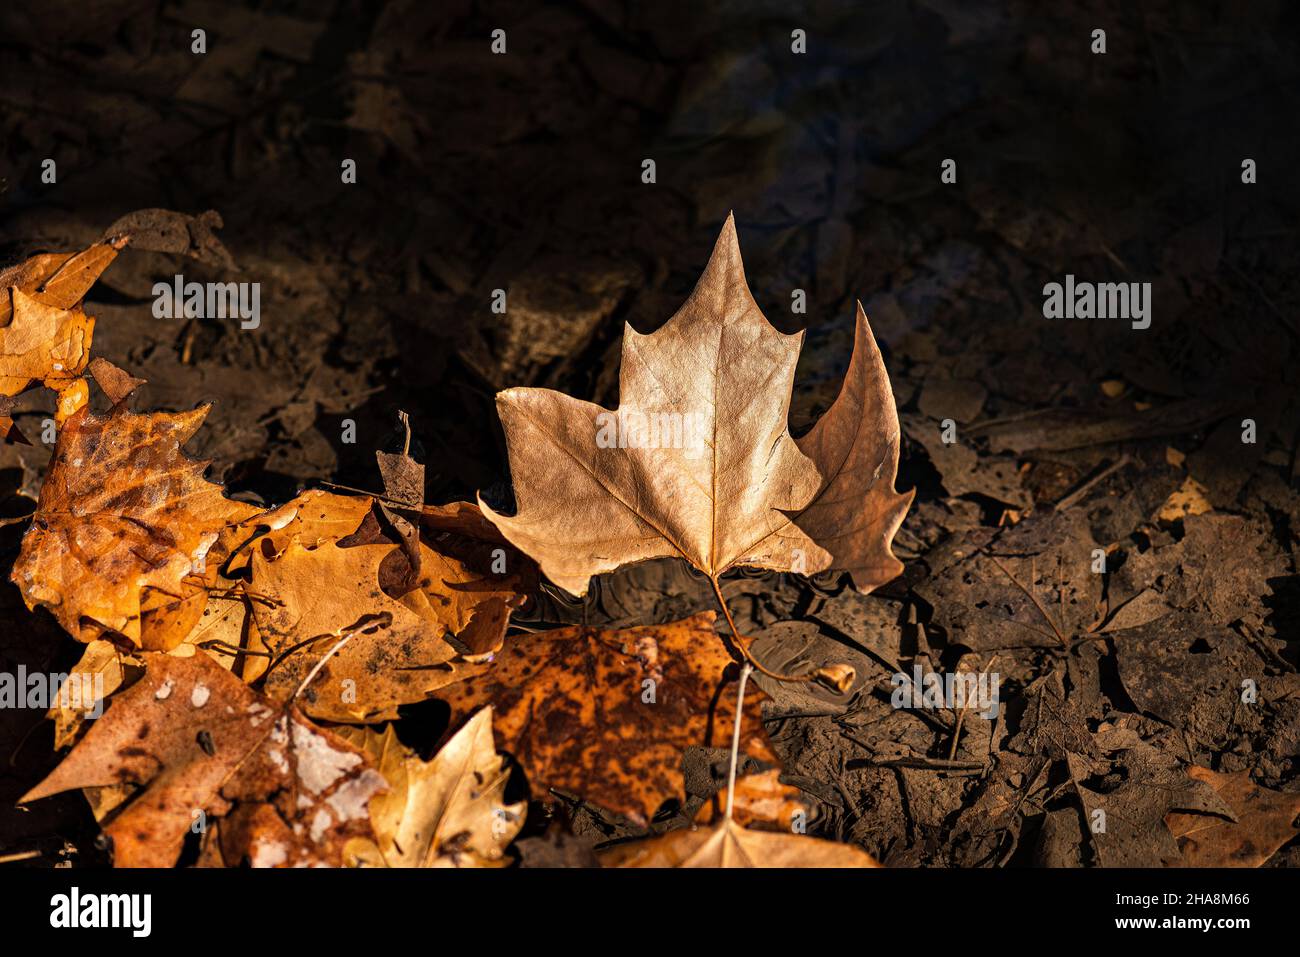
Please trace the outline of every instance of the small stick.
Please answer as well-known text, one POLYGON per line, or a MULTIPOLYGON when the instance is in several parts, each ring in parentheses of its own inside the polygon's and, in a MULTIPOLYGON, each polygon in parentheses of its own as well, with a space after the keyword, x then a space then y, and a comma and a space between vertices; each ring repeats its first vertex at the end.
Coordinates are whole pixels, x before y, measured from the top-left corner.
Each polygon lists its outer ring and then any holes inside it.
POLYGON ((1063 511, 1078 503, 1097 485, 1133 461, 1129 454, 1125 453, 1118 460, 1091 479, 1086 482, 1073 492, 1064 497, 1053 506, 1054 511, 1063 511))
POLYGON ((737 771, 739 745, 745 688, 749 675, 755 669, 747 662, 742 669, 739 682, 737 701, 737 706, 732 739, 724 820, 729 823, 732 819, 733 811, 734 789, 737 771))
MULTIPOLYGON (((962 706, 958 714, 952 738, 948 760, 952 761, 955 757, 961 731, 968 705, 967 701, 963 700, 962 706)), ((993 655, 980 674, 982 678, 989 670, 998 657, 997 655, 993 655)))
POLYGON ((1047 612, 1038 598, 1031 590, 1027 588, 993 555, 988 556, 1000 570, 1023 592, 1027 595, 1043 617, 1051 627, 1056 636, 1063 645, 1068 644, 1068 641, 1047 612))
POLYGON ((32 850, 0 855, 0 864, 4 864, 33 859, 39 857, 42 853, 38 850, 32 850))
POLYGON ((345 491, 366 496, 401 507, 409 509, 413 507, 412 503, 397 499, 384 494, 367 490, 322 480, 319 484, 326 487, 345 491))
POLYGON ((289 699, 290 703, 296 699, 317 675, 332 656, 337 652, 353 637, 363 629, 354 629, 346 634, 327 651, 316 663, 289 699))
POLYGON ((411 433, 409 415, 404 411, 399 410, 398 415, 401 422, 404 428, 405 432, 402 454, 404 456, 408 456, 410 447, 411 433))

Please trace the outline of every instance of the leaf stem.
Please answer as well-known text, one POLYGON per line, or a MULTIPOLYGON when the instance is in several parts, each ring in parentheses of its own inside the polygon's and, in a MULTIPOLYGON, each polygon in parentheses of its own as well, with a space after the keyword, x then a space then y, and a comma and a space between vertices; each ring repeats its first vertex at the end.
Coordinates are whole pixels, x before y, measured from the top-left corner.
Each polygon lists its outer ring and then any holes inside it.
POLYGON ((794 675, 784 675, 769 670, 756 660, 747 647, 746 639, 740 634, 734 622, 716 576, 710 574, 709 579, 730 630, 733 642, 742 655, 749 666, 766 676, 776 680, 788 682, 810 682, 815 680, 816 674, 794 675))

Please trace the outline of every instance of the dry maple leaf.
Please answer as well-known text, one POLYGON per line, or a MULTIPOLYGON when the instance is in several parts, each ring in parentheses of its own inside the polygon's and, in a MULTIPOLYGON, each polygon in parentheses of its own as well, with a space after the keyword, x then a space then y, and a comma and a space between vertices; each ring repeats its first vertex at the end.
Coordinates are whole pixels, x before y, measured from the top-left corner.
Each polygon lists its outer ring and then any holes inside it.
POLYGON ((424 762, 399 743, 391 724, 382 735, 362 729, 342 729, 339 734, 362 750, 389 783, 389 791, 373 799, 369 809, 378 844, 359 838, 349 846, 348 853, 364 866, 413 867, 476 867, 503 866, 505 849, 523 826, 527 802, 505 804, 504 794, 509 772, 506 763, 496 752, 492 728, 492 708, 482 708, 442 747, 432 761, 424 762))
MULTIPOLYGON (((578 626, 507 639, 492 668, 437 693, 453 707, 453 722, 487 704, 494 706, 500 745, 520 761, 538 798, 550 787, 569 792, 642 823, 666 800, 683 796, 682 752, 689 746, 726 746, 735 714, 734 693, 730 692, 732 659, 713 631, 714 614, 708 611, 674 623, 614 631, 578 626)), ((775 761, 762 732, 759 694, 746 702, 742 748, 760 760, 775 761)))
POLYGON ((329 732, 306 721, 295 709, 268 701, 203 654, 185 658, 146 653, 146 674, 120 695, 61 764, 19 801, 23 803, 75 788, 133 784, 143 789, 104 829, 113 841, 115 865, 126 867, 173 865, 199 812, 211 819, 238 813, 232 832, 243 840, 239 850, 255 865, 340 864, 346 840, 371 835, 368 802, 385 783, 359 752, 329 732))
POLYGON ((89 360, 95 320, 79 309, 63 309, 48 305, 14 287, 12 291, 12 321, 0 330, 0 394, 11 396, 16 395, 39 383, 57 391, 66 388, 83 372, 89 360))
POLYGON ((425 507, 424 511, 401 518, 402 527, 382 523, 395 517, 389 507, 365 515, 354 533, 339 540, 340 547, 381 544, 392 546, 380 564, 378 579, 383 592, 425 620, 444 627, 446 640, 471 660, 482 660, 500 647, 512 612, 527 601, 522 589, 536 580, 527 573, 532 564, 501 538, 499 533, 471 503, 454 503, 448 506, 425 507))
POLYGON ((1249 770, 1221 774, 1196 765, 1186 768, 1188 776, 1213 788, 1238 817, 1236 822, 1212 815, 1176 812, 1166 815, 1165 822, 1178 842, 1184 864, 1193 867, 1260 867, 1278 850, 1300 833, 1294 823, 1300 812, 1300 794, 1274 791, 1252 783, 1249 770))
MULTIPOLYGON (((128 238, 121 236, 98 242, 78 253, 42 253, 0 272, 0 289, 20 291, 55 310, 71 310, 81 302, 86 293, 117 256, 118 251, 128 243, 128 238)), ((0 297, 0 327, 9 326, 15 302, 8 295, 0 297)))
POLYGON ((689 299, 667 324, 650 336, 625 328, 620 375, 620 408, 614 412, 551 390, 519 387, 499 393, 496 400, 505 431, 518 513, 508 517, 479 504, 510 541, 537 560, 548 577, 570 593, 584 594, 591 576, 627 563, 661 557, 682 557, 714 580, 732 566, 748 566, 812 573, 833 567, 850 570, 857 588, 866 593, 896 576, 902 569, 890 546, 913 495, 895 493, 900 428, 888 378, 864 314, 858 306, 854 351, 842 390, 832 406, 805 437, 796 441, 788 431, 788 409, 802 333, 786 336, 765 320, 746 285, 733 219, 729 215, 703 275, 689 299))
POLYGON ((230 575, 246 570, 250 565, 253 552, 257 549, 265 559, 274 559, 293 543, 312 550, 323 543, 343 540, 357 531, 373 507, 373 498, 366 496, 347 496, 321 490, 308 490, 286 503, 256 516, 245 523, 248 536, 234 549, 226 573, 230 575))
POLYGON ((252 558, 252 586, 264 600, 253 602, 253 613, 261 639, 272 655, 264 680, 264 691, 278 700, 292 694, 305 677, 344 635, 354 635, 328 662, 320 675, 302 695, 301 707, 309 716, 337 721, 377 721, 397 717, 397 706, 424 700, 434 691, 479 667, 454 661, 458 652, 444 640, 445 626, 426 620, 384 593, 379 584, 380 565, 394 547, 390 545, 361 545, 344 549, 331 541, 310 550, 295 542, 270 561, 256 548, 252 558))
MULTIPOLYGON (((205 602, 202 585, 209 552, 223 529, 259 513, 257 508, 225 498, 220 488, 202 478, 208 463, 189 459, 180 451, 206 417, 208 406, 181 413, 134 414, 119 404, 103 417, 82 408, 62 428, 34 515, 12 573, 28 607, 46 606, 70 634, 86 643, 109 631, 123 635, 138 647, 145 644, 141 617, 161 605, 188 599, 200 606, 205 602)), ((158 651, 181 640, 171 623, 160 631, 158 651)))
POLYGON ((616 845, 599 853, 598 858, 602 867, 773 868, 787 867, 810 868, 875 868, 881 866, 875 859, 857 847, 802 835, 747 829, 733 821, 725 819, 711 828, 690 827, 674 830, 648 839, 616 845))

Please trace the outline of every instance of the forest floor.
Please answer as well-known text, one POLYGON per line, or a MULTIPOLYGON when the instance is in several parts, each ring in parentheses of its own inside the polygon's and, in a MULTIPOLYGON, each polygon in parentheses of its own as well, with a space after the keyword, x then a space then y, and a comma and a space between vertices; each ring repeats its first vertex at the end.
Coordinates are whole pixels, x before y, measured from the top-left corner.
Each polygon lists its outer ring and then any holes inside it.
MULTIPOLYGON (((734 209, 750 287, 769 320, 785 333, 807 328, 791 409, 791 431, 805 432, 834 399, 851 353, 854 302, 861 299, 885 357, 904 433, 898 488, 917 492, 895 544, 904 574, 867 597, 840 576, 734 573, 722 583, 737 623, 771 664, 848 660, 858 677, 847 695, 760 683, 784 779, 813 809, 809 832, 858 844, 889 866, 1300 864, 1291 816, 1251 809, 1269 790, 1300 796, 1300 404, 1296 393, 1300 327, 1295 137, 1300 29, 1284 3, 1223 19, 1170 2, 1084 6, 918 0, 835 14, 816 4, 723 5, 575 3, 163 3, 120 3, 11 5, 0 13, 0 259, 84 248, 125 212, 152 207, 221 214, 219 237, 235 264, 127 250, 90 294, 96 352, 147 382, 134 401, 149 410, 215 406, 191 448, 235 497, 270 506, 322 482, 378 490, 373 452, 401 448, 397 411, 409 412, 428 503, 509 498, 508 462, 492 396, 508 386, 546 386, 614 408, 623 323, 650 333, 685 301, 728 212, 734 209), (187 279, 260 281, 262 324, 154 318, 152 285, 183 271, 187 279), (1150 282, 1151 324, 1044 318, 1043 287, 1068 275, 1091 282, 1150 282), (997 717, 893 705, 893 675, 914 670, 997 674, 997 717), (1198 839, 1184 812, 1222 815, 1225 804, 1239 821, 1198 839), (510 52, 491 56, 488 34, 506 28, 510 52), (489 309, 494 288, 510 289, 507 315, 489 309), (793 28, 808 30, 808 53, 790 54, 793 28), (208 53, 190 53, 193 27, 207 30, 208 53), (1095 27, 1107 27, 1107 53, 1088 51, 1095 27), (957 183, 940 182, 941 162, 957 158, 957 183), (340 183, 342 159, 356 160, 357 183, 340 183), (44 158, 57 161, 57 184, 41 184, 44 158), (656 183, 640 182, 644 157, 657 160, 656 183), (1242 159, 1256 160, 1258 183, 1242 183, 1242 159), (792 291, 806 291, 807 313, 791 312, 792 291)), ((707 579, 667 560, 600 576, 582 601, 545 585, 515 617, 517 626, 661 624, 716 607, 707 579)), ((8 575, 26 525, 0 528, 0 662, 5 670, 66 671, 81 649, 45 612, 29 612, 8 575)), ((43 861, 100 862, 94 818, 75 792, 0 813, 0 853, 37 849, 43 861)), ((590 847, 638 832, 631 822, 582 803, 557 810, 574 838, 561 840, 540 814, 515 846, 524 865, 584 861, 590 847)), ((50 723, 21 710, 0 715, 0 808, 8 808, 56 763, 50 723)), ((39 441, 0 448, 0 512, 29 513, 51 450, 39 441)), ((446 716, 421 706, 399 722, 409 743, 431 747, 446 716)), ((40 390, 23 396, 13 420, 36 437, 53 399, 40 390)), ((717 752, 687 753, 687 782, 713 789, 717 752)), ((654 829, 686 823, 677 804, 663 808, 654 829)))

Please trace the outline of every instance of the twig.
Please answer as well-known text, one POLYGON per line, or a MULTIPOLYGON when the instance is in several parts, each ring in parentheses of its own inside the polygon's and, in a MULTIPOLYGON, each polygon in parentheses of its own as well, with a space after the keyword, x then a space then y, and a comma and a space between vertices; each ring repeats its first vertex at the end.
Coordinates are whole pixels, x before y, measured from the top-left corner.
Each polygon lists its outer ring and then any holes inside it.
POLYGON ((290 697, 290 702, 296 699, 317 675, 332 656, 363 629, 354 629, 343 636, 319 659, 290 697))
POLYGON ((1052 629, 1056 636, 1063 645, 1068 645, 1068 641, 1044 607, 1036 595, 1022 584, 994 555, 988 555, 994 563, 1021 591, 1025 593, 1052 629))
POLYGON ((394 498, 385 494, 322 480, 318 484, 327 487, 366 496, 407 509, 421 507, 418 505, 414 505, 410 502, 394 498))
POLYGON ((869 765, 881 767, 893 767, 954 772, 975 772, 984 770, 985 763, 978 761, 949 760, 916 756, 900 756, 900 757, 877 759, 866 759, 869 765))
MULTIPOLYGON (((968 702, 964 699, 960 710, 958 714, 952 737, 950 749, 948 757, 950 761, 954 759, 958 744, 961 731, 968 706, 968 702)), ((990 659, 981 673, 979 677, 984 677, 998 657, 995 653, 990 659)))
POLYGON ((1073 492, 1059 500, 1052 508, 1056 511, 1063 511, 1078 503, 1096 486, 1110 476, 1133 461, 1129 454, 1125 453, 1117 461, 1094 477, 1086 482, 1073 492))
POLYGON ((748 678, 754 668, 747 662, 742 669, 739 682, 736 712, 730 756, 730 761, 724 819, 728 824, 732 819, 733 811, 734 789, 737 771, 739 746, 745 689, 748 678))
POLYGON ((4 855, 0 855, 0 864, 12 863, 36 858, 41 856, 41 851, 37 850, 16 852, 4 855))

